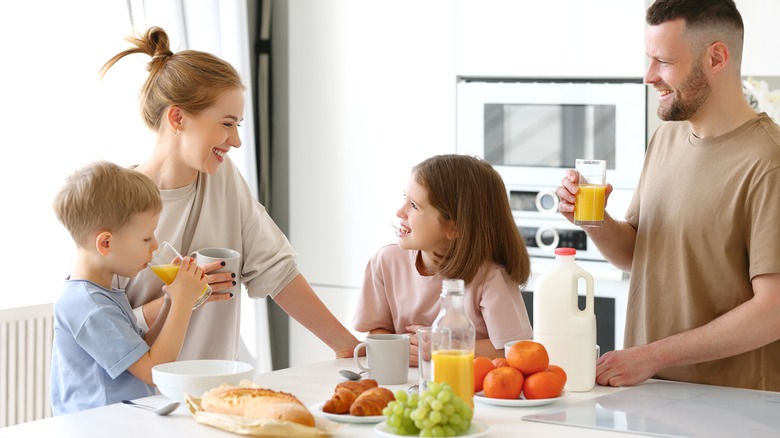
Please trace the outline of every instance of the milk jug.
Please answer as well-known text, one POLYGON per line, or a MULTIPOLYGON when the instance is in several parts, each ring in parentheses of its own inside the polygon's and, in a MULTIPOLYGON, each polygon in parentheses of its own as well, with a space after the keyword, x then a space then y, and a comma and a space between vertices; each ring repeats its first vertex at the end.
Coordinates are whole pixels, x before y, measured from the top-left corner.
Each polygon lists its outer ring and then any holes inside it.
POLYGON ((533 323, 534 341, 541 343, 548 351, 550 362, 563 368, 567 375, 566 389, 577 392, 590 390, 594 387, 597 355, 596 348, 596 322, 594 306, 593 277, 575 262, 576 249, 570 248, 557 248, 555 252, 556 260, 551 270, 545 273, 536 281, 533 293, 533 323), (578 287, 579 283, 584 283, 586 294, 586 304, 584 310, 578 307, 578 287))

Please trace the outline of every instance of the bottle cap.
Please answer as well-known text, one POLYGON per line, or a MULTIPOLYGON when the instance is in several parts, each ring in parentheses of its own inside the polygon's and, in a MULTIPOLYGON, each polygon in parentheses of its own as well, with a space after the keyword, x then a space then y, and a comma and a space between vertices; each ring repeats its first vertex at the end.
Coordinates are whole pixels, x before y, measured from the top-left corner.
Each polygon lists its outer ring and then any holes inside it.
POLYGON ((555 255, 558 256, 572 256, 576 255, 576 249, 572 248, 569 248, 564 247, 560 248, 556 248, 555 251, 555 255))

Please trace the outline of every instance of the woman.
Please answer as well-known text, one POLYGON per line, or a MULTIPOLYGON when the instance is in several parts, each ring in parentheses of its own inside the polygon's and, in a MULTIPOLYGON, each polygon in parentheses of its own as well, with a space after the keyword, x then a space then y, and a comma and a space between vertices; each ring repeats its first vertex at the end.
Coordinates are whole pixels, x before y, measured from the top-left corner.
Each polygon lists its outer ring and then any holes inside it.
MULTIPOLYGON (((128 55, 142 53, 152 57, 147 67, 149 76, 141 91, 140 100, 143 119, 147 126, 158 134, 152 155, 136 169, 149 177, 160 187, 164 205, 156 235, 159 241, 167 240, 184 254, 208 247, 222 247, 234 249, 242 254, 242 267, 239 273, 211 273, 221 267, 218 262, 204 266, 213 290, 211 302, 195 311, 179 359, 234 359, 238 356, 240 341, 240 295, 219 294, 239 282, 244 284, 251 298, 271 297, 291 316, 316 335, 335 351, 337 357, 350 357, 358 341, 329 311, 297 269, 294 250, 262 206, 254 199, 246 182, 228 156, 230 150, 241 146, 237 128, 243 117, 244 87, 236 70, 228 63, 208 53, 189 50, 174 53, 170 51, 168 34, 160 27, 151 27, 141 38, 127 38, 135 46, 114 56, 102 67, 101 76, 119 60, 128 55)), ((127 283, 126 290, 141 325, 150 325, 165 308, 161 282, 147 269, 127 283)))

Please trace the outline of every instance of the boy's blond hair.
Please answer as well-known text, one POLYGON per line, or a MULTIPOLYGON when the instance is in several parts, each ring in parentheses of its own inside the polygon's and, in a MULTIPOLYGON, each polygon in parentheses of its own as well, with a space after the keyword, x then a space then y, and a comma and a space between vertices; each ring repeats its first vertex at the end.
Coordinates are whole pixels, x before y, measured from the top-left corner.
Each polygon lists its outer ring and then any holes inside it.
POLYGON ((163 209, 159 190, 151 179, 139 172, 105 161, 98 161, 79 169, 66 179, 66 183, 56 196, 53 205, 57 218, 67 229, 78 246, 87 246, 91 233, 103 231, 116 232, 128 223, 133 214, 151 211, 158 213, 163 209))

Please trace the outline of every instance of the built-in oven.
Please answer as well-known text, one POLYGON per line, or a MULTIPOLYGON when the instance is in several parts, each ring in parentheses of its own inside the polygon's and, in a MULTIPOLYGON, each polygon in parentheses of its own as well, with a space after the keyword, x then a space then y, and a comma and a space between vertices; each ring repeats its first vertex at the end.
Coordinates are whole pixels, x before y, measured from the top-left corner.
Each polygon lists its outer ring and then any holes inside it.
POLYGON ((527 309, 532 309, 534 280, 554 263, 554 250, 558 247, 571 247, 577 249, 577 261, 593 275, 597 318, 597 336, 603 352, 622 347, 626 303, 628 291, 628 275, 607 262, 584 231, 567 221, 558 211, 558 199, 555 192, 567 169, 573 168, 576 158, 604 159, 608 163, 607 180, 614 188, 607 205, 608 214, 620 219, 624 217, 642 168, 647 137, 647 90, 641 79, 578 80, 497 79, 460 78, 457 85, 457 153, 481 156, 492 164, 504 179, 514 217, 527 246, 532 263, 532 276, 524 290, 527 309))

